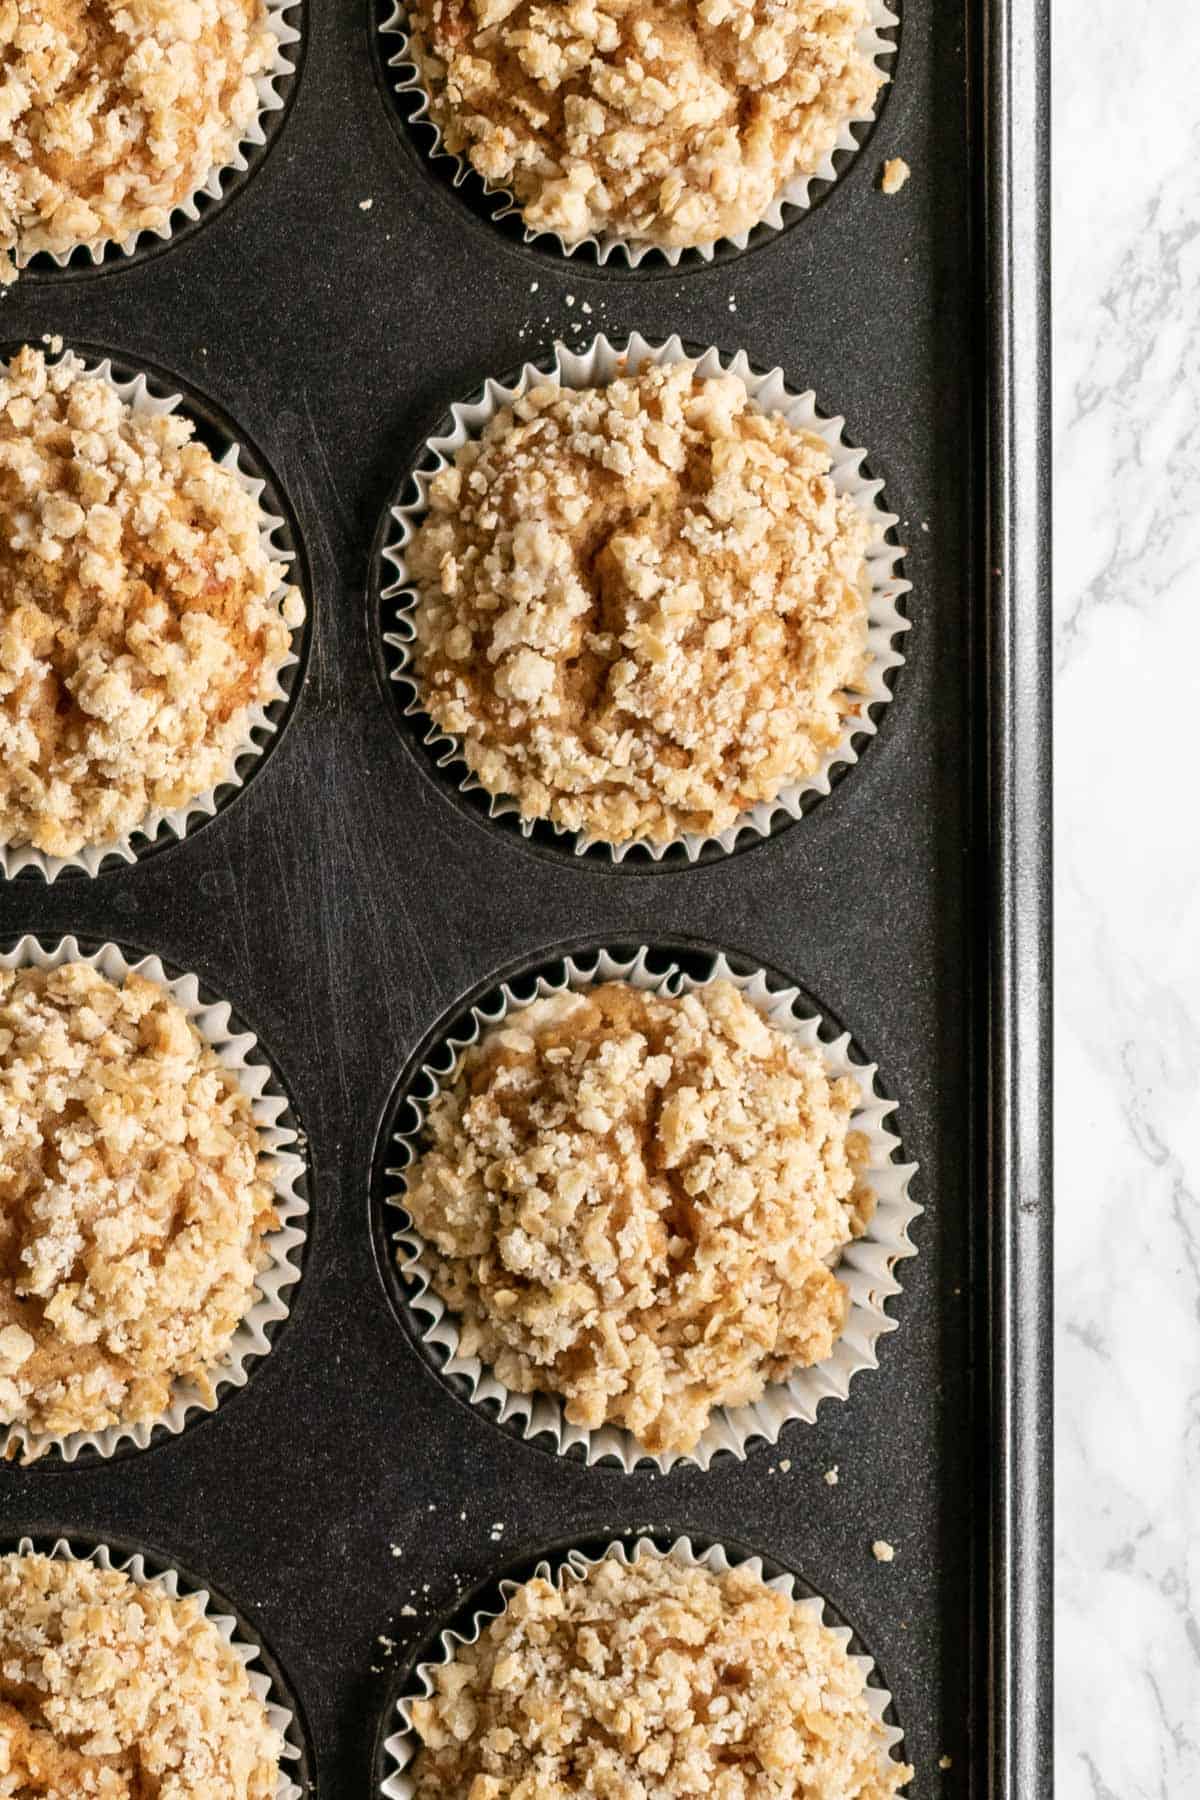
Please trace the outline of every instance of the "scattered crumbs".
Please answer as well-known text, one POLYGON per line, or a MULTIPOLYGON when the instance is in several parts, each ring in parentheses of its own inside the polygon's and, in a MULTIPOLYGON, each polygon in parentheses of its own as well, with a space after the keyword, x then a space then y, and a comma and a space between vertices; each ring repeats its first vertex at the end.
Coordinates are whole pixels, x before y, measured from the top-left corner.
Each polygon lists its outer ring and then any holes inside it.
POLYGON ((370 1667, 370 1672, 375 1673, 384 1673, 382 1665, 371 1664, 370 1667))
POLYGON ((495 1521, 492 1526, 490 1533, 491 1541, 495 1542, 499 1541, 503 1534, 505 1527, 503 1521, 495 1521))
POLYGON ((839 1480, 839 1472, 838 1465, 833 1465, 824 1472, 823 1479, 828 1486, 833 1487, 837 1485, 839 1480))
POLYGON ((922 520, 920 523, 921 532, 928 533, 930 528, 927 520, 922 520))
POLYGON ((893 195, 899 192, 910 177, 911 168, 903 158, 893 158, 885 161, 883 165, 880 183, 881 191, 887 195, 893 195))
POLYGON ((593 310, 591 304, 585 301, 582 304, 582 312, 588 315, 591 315, 593 310))
POLYGON ((938 1768, 943 1771, 949 1770, 952 1766, 952 1757, 948 1754, 944 1753, 939 1757, 938 1764, 938 1768))
POLYGON ((530 292, 535 293, 539 290, 540 284, 536 279, 530 283, 530 292))
POLYGON ((768 1476, 772 1476, 776 1471, 775 1465, 770 1465, 767 1470, 768 1476))
POLYGON ((389 1655, 393 1652, 396 1646, 394 1640, 384 1634, 380 1634, 376 1640, 385 1650, 389 1655))
POLYGON ((362 200, 358 203, 360 211, 367 212, 372 208, 374 201, 371 196, 362 200))
POLYGON ((872 1545, 872 1553, 877 1561, 883 1563, 890 1563, 894 1558, 896 1553, 893 1545, 886 1540, 878 1539, 872 1545))
POLYGON ((730 295, 728 303, 728 310, 732 313, 736 313, 738 309, 737 307, 736 296, 730 295))
POLYGON ((417 1617, 417 1609, 409 1603, 405 1603, 400 1610, 401 1617, 417 1617))
POLYGON ((782 1459, 778 1465, 780 1472, 785 1473, 789 1472, 792 1465, 790 1459, 782 1459))
POLYGON ((565 303, 567 307, 573 307, 575 304, 575 297, 572 293, 565 296, 565 303))
POLYGON ((403 1554, 403 1548, 399 1545, 394 1543, 390 1545, 390 1553, 395 1558, 400 1558, 403 1554))
POLYGON ((430 1502, 428 1506, 428 1511, 432 1512, 436 1510, 436 1503, 430 1502))
POLYGON ((41 341, 47 346, 52 354, 57 355, 62 352, 64 341, 61 334, 43 334, 41 341))
POLYGON ((467 1517, 467 1513, 465 1509, 460 1511, 460 1521, 466 1521, 467 1517))

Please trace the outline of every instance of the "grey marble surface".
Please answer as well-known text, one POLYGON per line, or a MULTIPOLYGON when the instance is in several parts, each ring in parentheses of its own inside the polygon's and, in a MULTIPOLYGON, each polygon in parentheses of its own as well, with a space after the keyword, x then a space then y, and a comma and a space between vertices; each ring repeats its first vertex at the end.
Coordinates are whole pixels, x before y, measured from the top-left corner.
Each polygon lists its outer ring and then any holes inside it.
POLYGON ((1200 655, 1193 646, 1200 600, 1200 6, 1178 0, 1054 0, 1057 809, 1057 1763, 1059 1800, 1191 1800, 1200 1794, 1200 812, 1193 794, 1200 701, 1200 655))

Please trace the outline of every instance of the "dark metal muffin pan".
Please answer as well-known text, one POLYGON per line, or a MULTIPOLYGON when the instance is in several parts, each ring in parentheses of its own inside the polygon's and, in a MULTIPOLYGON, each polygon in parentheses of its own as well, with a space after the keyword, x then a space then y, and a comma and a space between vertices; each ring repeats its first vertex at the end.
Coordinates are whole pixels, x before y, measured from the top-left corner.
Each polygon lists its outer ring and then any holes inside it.
POLYGON ((646 1527, 737 1540, 795 1570, 851 1623, 884 1671, 917 1775, 909 1792, 1042 1800, 1049 1794, 1048 509, 1045 492, 1046 30, 1044 0, 906 1, 893 89, 878 127, 819 206, 743 257, 679 274, 598 270, 523 247, 458 202, 401 143, 373 63, 370 0, 306 7, 309 40, 285 125, 243 192, 170 251, 95 274, 23 278, 4 300, 6 340, 56 333, 193 388, 245 430, 286 496, 307 559, 313 642, 288 729, 236 803, 181 843, 92 880, 14 881, 0 888, 0 942, 67 932, 147 946, 227 998, 269 1047, 308 1132, 313 1226, 295 1315, 242 1394, 183 1437, 114 1463, 2 1470, 4 1535, 56 1533, 149 1545, 229 1594, 270 1644, 305 1712, 314 1787, 332 1800, 369 1800, 376 1737, 401 1661, 474 1584, 548 1546, 646 1527), (773 1448, 665 1477, 583 1466, 518 1441, 451 1395, 398 1324, 374 1263, 369 1193, 375 1140, 399 1074, 437 1020, 501 969, 583 941, 718 945, 783 972, 879 1059, 924 1208, 878 1369, 773 1448), (633 331, 743 348, 848 417, 901 520, 914 630, 878 742, 809 816, 746 853, 661 873, 546 856, 441 794, 402 743, 377 674, 366 595, 373 534, 412 448, 455 398, 552 344, 633 331), (914 177, 894 199, 877 192, 878 166, 903 154, 914 177), (890 1566, 870 1554, 879 1536, 898 1547, 890 1566))

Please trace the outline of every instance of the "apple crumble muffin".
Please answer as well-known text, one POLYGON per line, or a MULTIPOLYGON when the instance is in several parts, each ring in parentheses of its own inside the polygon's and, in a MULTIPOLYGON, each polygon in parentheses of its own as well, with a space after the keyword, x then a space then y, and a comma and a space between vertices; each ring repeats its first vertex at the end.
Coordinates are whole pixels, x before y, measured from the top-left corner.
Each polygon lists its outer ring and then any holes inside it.
POLYGON ((231 164, 260 107, 255 78, 272 69, 278 44, 263 0, 122 0, 0 0, 0 282, 15 279, 14 254, 23 262, 40 251, 63 256, 82 246, 94 249, 166 227, 173 210, 199 190, 214 171, 231 164))
POLYGON ((285 569, 262 548, 260 507, 231 471, 215 461, 187 418, 138 411, 71 353, 50 364, 28 345, 0 370, 0 843, 66 857, 138 829, 154 810, 185 806, 227 778, 248 739, 253 707, 271 701, 304 609, 298 590, 282 586, 285 569))
POLYGON ((49 969, 0 970, 0 1423, 51 1436, 158 1418, 168 1408, 176 1380, 192 1381, 210 1401, 219 1366, 257 1293, 256 1275, 267 1259, 262 1239, 278 1223, 252 1104, 169 992, 134 972, 120 986, 81 961, 49 969))
POLYGON ((550 8, 536 0, 413 0, 408 7, 412 52, 447 150, 467 160, 490 187, 511 191, 529 228, 556 233, 569 246, 592 234, 667 247, 699 247, 751 230, 793 180, 815 174, 848 122, 871 115, 883 77, 861 45, 871 19, 867 0, 655 0, 580 0, 550 8))
POLYGON ((428 510, 408 549, 408 571, 415 587, 413 667, 422 706, 442 730, 459 740, 468 766, 488 793, 513 797, 523 814, 611 843, 669 841, 685 833, 718 835, 750 809, 814 772, 859 711, 867 658, 870 521, 853 499, 836 493, 826 442, 755 406, 736 376, 702 378, 683 364, 654 367, 584 391, 541 383, 503 410, 432 479, 428 510))
POLYGON ((516 1800, 517 1796, 597 1795, 732 1800, 890 1800, 914 1772, 890 1757, 885 1729, 870 1713, 864 1673, 811 1608, 775 1591, 745 1566, 721 1574, 643 1553, 631 1566, 611 1556, 589 1568, 581 1581, 565 1571, 559 1586, 537 1577, 515 1589, 506 1611, 433 1673, 433 1695, 411 1702, 411 1719, 422 1745, 412 1766, 415 1799, 516 1800))
POLYGON ((237 1654, 191 1596, 174 1599, 158 1585, 141 1585, 122 1572, 34 1553, 0 1556, 0 1795, 51 1800, 134 1800, 154 1794, 160 1800, 275 1800, 283 1745, 237 1654))
POLYGON ((536 1001, 483 1034, 430 1105, 420 1156, 407 1173, 404 1204, 428 1246, 433 1288, 460 1320, 460 1353, 479 1357, 511 1391, 558 1393, 571 1423, 590 1429, 609 1423, 626 1426, 649 1452, 692 1452, 716 1407, 753 1403, 768 1383, 828 1358, 848 1316, 848 1295, 829 1267, 849 1240, 864 1233, 875 1203, 865 1175, 868 1140, 849 1123, 862 1094, 851 1077, 829 1079, 821 1055, 766 1019, 726 980, 674 998, 614 981, 536 1001))

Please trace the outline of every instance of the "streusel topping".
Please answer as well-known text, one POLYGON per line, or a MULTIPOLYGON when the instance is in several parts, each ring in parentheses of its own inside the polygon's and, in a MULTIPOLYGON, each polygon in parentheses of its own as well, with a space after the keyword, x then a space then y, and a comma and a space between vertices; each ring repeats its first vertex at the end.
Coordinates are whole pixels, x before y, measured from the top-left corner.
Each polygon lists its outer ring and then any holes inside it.
POLYGON ((846 1320, 849 1296, 828 1266, 870 1220, 875 1196, 864 1174, 868 1141, 849 1124, 862 1094, 850 1076, 830 1080, 820 1055, 763 1017, 730 982, 721 981, 681 997, 651 994, 618 980, 536 1001, 480 1037, 430 1106, 422 1154, 408 1173, 405 1205, 430 1248, 433 1288, 460 1319, 460 1352, 480 1358, 514 1392, 550 1391, 565 1397, 567 1418, 582 1427, 622 1424, 650 1451, 692 1451, 716 1408, 758 1400, 767 1383, 828 1358, 846 1320))
POLYGON ((260 507, 178 414, 153 415, 136 409, 71 353, 49 365, 41 352, 27 346, 0 370, 0 842, 66 857, 139 828, 154 809, 184 806, 227 778, 249 735, 252 708, 277 696, 279 674, 304 611, 298 589, 282 586, 285 569, 262 549, 260 507))
POLYGON ((600 388, 575 390, 540 383, 494 418, 432 481, 430 507, 408 550, 408 567, 417 591, 413 658, 422 704, 441 728, 461 741, 464 758, 487 792, 515 797, 522 814, 613 843, 724 831, 749 809, 814 771, 861 708, 868 639, 869 517, 833 485, 829 449, 821 438, 755 408, 737 377, 699 378, 683 364, 644 370, 600 388))
POLYGON ((123 1572, 34 1553, 0 1556, 0 1795, 29 1800, 143 1800, 275 1800, 282 1743, 239 1658, 191 1596, 174 1599, 156 1585, 141 1586, 123 1572))
POLYGON ((561 1587, 537 1577, 516 1589, 502 1615, 434 1672, 434 1694, 411 1703, 412 1722, 423 1743, 413 1766, 417 1800, 557 1800, 576 1794, 611 1796, 611 1800, 698 1800, 889 1800, 914 1772, 889 1757, 884 1730, 868 1709, 863 1673, 812 1610, 775 1591, 744 1566, 721 1574, 644 1554, 630 1567, 610 1556, 588 1570, 582 1582, 565 1575, 561 1587))
POLYGON ((249 1101, 174 999, 155 983, 133 972, 118 986, 85 962, 50 969, 0 970, 0 1423, 55 1435, 156 1418, 168 1407, 176 1380, 192 1380, 207 1397, 235 1331, 255 1298, 265 1234, 277 1224, 264 1150, 249 1101))
POLYGON ((202 187, 214 170, 230 165, 260 106, 254 78, 271 69, 278 45, 263 0, 74 0, 0 0, 0 282, 15 279, 13 255, 66 254, 80 246, 97 247, 167 225, 173 209, 202 187))
POLYGON ((870 19, 867 0, 580 0, 552 7, 536 0, 415 0, 409 8, 414 56, 431 96, 431 112, 449 151, 467 159, 488 184, 512 192, 529 227, 556 233, 570 245, 593 233, 669 247, 699 246, 752 229, 793 179, 815 173, 848 121, 870 115, 883 78, 859 43, 870 19))

